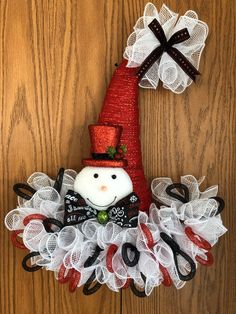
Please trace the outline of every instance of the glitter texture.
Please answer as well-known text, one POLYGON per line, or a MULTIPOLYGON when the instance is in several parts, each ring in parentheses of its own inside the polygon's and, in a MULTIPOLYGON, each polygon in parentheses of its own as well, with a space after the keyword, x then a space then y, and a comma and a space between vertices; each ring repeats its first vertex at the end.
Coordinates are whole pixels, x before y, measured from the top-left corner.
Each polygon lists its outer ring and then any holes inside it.
POLYGON ((126 68, 127 61, 125 59, 116 70, 112 78, 106 94, 102 110, 99 117, 99 123, 106 124, 119 125, 123 127, 123 131, 121 135, 120 143, 127 145, 127 152, 125 157, 128 161, 128 167, 125 169, 131 178, 134 187, 134 191, 139 197, 141 201, 140 209, 147 212, 151 202, 151 194, 147 184, 143 169, 141 151, 141 145, 139 136, 140 132, 138 102, 138 86, 139 78, 136 76, 137 68, 126 68))

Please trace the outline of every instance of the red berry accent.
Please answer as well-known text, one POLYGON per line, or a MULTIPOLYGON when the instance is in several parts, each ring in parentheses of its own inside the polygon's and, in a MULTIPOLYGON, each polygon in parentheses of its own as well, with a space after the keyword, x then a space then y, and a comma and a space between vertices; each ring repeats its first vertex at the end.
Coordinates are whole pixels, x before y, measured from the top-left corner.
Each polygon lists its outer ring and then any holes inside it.
POLYGON ((20 242, 18 239, 18 235, 21 233, 23 233, 23 230, 16 230, 12 232, 11 236, 11 240, 14 246, 21 249, 26 249, 26 245, 25 247, 24 243, 20 242))
POLYGON ((108 271, 112 273, 114 272, 112 266, 112 259, 114 255, 118 248, 118 246, 114 244, 111 244, 108 249, 106 257, 106 263, 108 271))
POLYGON ((118 153, 123 155, 123 153, 124 153, 122 148, 118 148, 117 151, 118 153))
POLYGON ((195 234, 191 228, 192 227, 186 227, 185 229, 185 233, 190 240, 197 246, 202 249, 204 249, 208 251, 211 249, 211 244, 199 235, 195 234))
POLYGON ((116 159, 122 159, 123 156, 121 154, 117 153, 114 155, 115 160, 116 159))
POLYGON ((210 252, 206 252, 205 254, 207 258, 206 260, 199 256, 198 255, 195 257, 196 261, 197 261, 202 265, 206 266, 210 266, 214 263, 214 259, 212 253, 210 252))
POLYGON ((163 276, 163 279, 162 284, 167 287, 170 287, 172 285, 172 281, 170 276, 166 268, 160 264, 159 263, 159 268, 163 276))
POLYGON ((45 220, 47 217, 41 214, 31 214, 27 216, 26 216, 23 221, 23 223, 25 226, 32 220, 45 220))
POLYGON ((65 275, 66 269, 64 265, 65 264, 62 264, 59 271, 58 276, 58 282, 62 284, 67 283, 71 278, 74 272, 74 269, 69 269, 66 276, 65 275))
POLYGON ((151 248, 155 245, 153 237, 151 232, 147 226, 143 223, 141 223, 140 226, 147 240, 147 244, 149 248, 151 248))

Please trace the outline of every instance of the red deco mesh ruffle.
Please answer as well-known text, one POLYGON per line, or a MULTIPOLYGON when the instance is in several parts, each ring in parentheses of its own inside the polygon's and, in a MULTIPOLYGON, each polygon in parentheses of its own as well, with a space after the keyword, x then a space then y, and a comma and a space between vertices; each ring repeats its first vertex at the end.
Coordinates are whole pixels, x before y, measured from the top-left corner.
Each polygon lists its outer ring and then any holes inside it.
POLYGON ((151 194, 147 184, 143 169, 141 151, 141 145, 139 136, 140 132, 139 120, 138 97, 138 77, 136 76, 137 68, 126 68, 127 61, 124 60, 114 73, 107 91, 102 110, 99 117, 99 123, 104 124, 108 124, 119 125, 123 127, 123 131, 121 137, 121 144, 126 144, 127 148, 127 153, 125 158, 128 160, 128 167, 125 169, 131 177, 134 187, 134 191, 139 197, 141 201, 141 205, 140 209, 143 211, 148 211, 151 201, 151 194))

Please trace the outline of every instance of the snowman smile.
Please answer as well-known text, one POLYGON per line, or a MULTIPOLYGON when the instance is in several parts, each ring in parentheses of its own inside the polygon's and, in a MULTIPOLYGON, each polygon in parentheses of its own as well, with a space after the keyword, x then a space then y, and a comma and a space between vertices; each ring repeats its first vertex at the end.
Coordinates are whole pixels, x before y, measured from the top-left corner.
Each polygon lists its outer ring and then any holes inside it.
POLYGON ((107 207, 114 203, 117 197, 118 196, 115 196, 113 201, 110 203, 106 205, 98 205, 94 203, 90 200, 89 199, 88 197, 87 199, 88 201, 95 206, 100 207, 107 207))

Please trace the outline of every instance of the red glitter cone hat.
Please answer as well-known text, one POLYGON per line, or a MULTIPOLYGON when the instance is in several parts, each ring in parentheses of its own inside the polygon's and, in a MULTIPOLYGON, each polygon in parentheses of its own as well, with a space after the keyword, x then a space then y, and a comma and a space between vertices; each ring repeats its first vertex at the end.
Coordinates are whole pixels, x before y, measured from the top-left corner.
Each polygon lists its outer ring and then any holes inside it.
POLYGON ((124 60, 114 73, 107 91, 102 110, 99 117, 99 124, 105 124, 122 126, 123 130, 120 141, 121 143, 126 145, 127 149, 126 158, 128 162, 128 165, 125 169, 128 173, 133 183, 134 191, 139 197, 141 201, 140 211, 148 211, 151 201, 151 194, 144 173, 142 161, 140 137, 139 115, 138 102, 138 87, 139 79, 137 75, 137 68, 130 68, 126 67, 128 61, 124 60))

